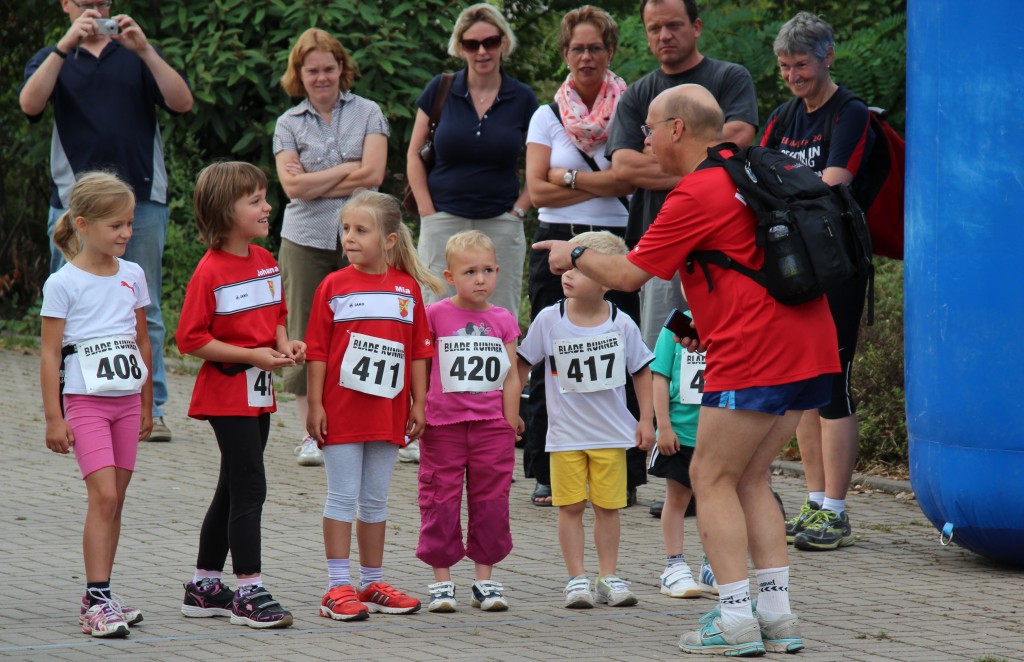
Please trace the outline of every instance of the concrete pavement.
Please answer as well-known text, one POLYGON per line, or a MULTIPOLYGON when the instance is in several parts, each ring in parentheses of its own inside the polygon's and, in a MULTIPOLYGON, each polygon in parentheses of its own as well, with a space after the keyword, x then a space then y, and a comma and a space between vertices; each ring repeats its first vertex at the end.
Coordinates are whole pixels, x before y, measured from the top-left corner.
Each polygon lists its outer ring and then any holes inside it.
MULTIPOLYGON (((273 420, 266 456, 269 492, 263 519, 263 563, 267 588, 295 615, 295 626, 282 631, 257 631, 229 624, 226 619, 186 619, 179 613, 183 582, 191 578, 199 527, 216 479, 219 456, 209 425, 185 417, 193 379, 189 374, 170 374, 166 420, 174 434, 173 443, 143 443, 125 509, 122 536, 113 578, 114 590, 145 611, 145 619, 126 640, 100 642, 80 633, 76 622, 84 582, 80 534, 86 508, 85 491, 74 458, 54 455, 45 448, 38 385, 38 356, 4 349, 0 361, 0 455, 3 465, 0 487, 0 658, 65 660, 104 659, 287 660, 459 660, 665 660, 690 659, 676 648, 680 634, 696 627, 696 619, 716 604, 709 599, 677 600, 658 594, 658 576, 664 564, 660 528, 644 506, 661 495, 660 480, 640 488, 640 506, 623 511, 620 574, 641 598, 638 607, 570 611, 560 606, 565 576, 556 536, 556 511, 529 504, 532 482, 519 477, 512 490, 513 553, 496 570, 495 579, 504 583, 512 609, 503 613, 483 613, 468 606, 473 564, 465 561, 454 569, 460 608, 455 614, 373 615, 369 620, 347 624, 319 618, 317 608, 326 581, 320 525, 325 488, 323 468, 298 467, 292 453, 301 430, 291 402, 283 402, 273 420)), ((792 659, 808 661, 845 660, 1024 660, 1024 613, 1020 596, 1024 575, 1020 569, 1001 567, 955 546, 943 547, 911 497, 862 488, 847 501, 858 544, 832 553, 791 552, 793 606, 800 617, 807 649, 792 659)), ((419 519, 416 498, 416 465, 398 464, 393 477, 384 578, 422 599, 433 574, 414 557, 419 519)), ((805 495, 801 479, 780 474, 774 481, 788 508, 796 509, 805 495)), ((701 555, 694 519, 687 519, 686 553, 695 571, 701 555)), ((590 546, 586 565, 597 567, 590 546)))

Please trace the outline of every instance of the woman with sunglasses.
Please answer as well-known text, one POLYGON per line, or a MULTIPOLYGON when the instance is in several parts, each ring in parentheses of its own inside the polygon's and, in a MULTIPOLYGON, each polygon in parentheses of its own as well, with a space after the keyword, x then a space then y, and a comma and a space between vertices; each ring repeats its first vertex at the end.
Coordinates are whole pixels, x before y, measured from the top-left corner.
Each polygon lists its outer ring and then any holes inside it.
MULTIPOLYGON (((532 90, 503 71, 502 62, 515 51, 517 41, 504 17, 495 7, 481 2, 464 10, 457 19, 447 50, 452 56, 464 59, 467 67, 455 73, 432 143, 435 162, 429 173, 418 153, 428 138, 430 118, 441 76, 434 77, 417 102, 418 111, 408 151, 407 176, 421 216, 418 250, 421 260, 441 279, 446 266, 445 247, 448 238, 463 230, 478 230, 489 236, 497 248, 498 280, 491 302, 518 316, 526 241, 522 222, 530 205, 529 193, 520 185, 518 165, 530 119, 538 104, 532 90)), ((426 304, 451 296, 455 290, 440 295, 424 292, 426 304)))
MULTIPOLYGON (((539 224, 533 241, 572 239, 574 235, 593 230, 607 230, 621 237, 625 232, 628 214, 626 197, 634 187, 614 178, 604 152, 609 127, 627 83, 608 69, 617 46, 618 28, 611 16, 602 9, 586 5, 566 13, 561 22, 558 45, 570 73, 554 95, 555 103, 541 106, 531 118, 527 139, 527 187, 538 210, 539 224)), ((538 506, 551 506, 551 494, 548 455, 544 450, 547 424, 542 364, 531 372, 529 405, 524 419, 529 423, 524 450, 524 473, 538 481, 531 500, 538 506)), ((536 314, 564 297, 560 277, 550 273, 547 251, 532 251, 528 278, 532 320, 536 314)), ((628 487, 631 497, 637 485, 646 482, 644 454, 631 451, 628 487)), ((636 293, 609 292, 607 297, 637 321, 640 301, 636 293)), ((629 379, 630 403, 636 405, 629 379)))

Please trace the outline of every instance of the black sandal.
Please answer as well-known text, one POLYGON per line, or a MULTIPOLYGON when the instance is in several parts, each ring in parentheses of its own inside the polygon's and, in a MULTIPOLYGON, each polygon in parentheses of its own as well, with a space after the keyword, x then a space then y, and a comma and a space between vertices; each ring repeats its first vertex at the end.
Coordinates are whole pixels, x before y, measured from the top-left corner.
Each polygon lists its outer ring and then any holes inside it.
POLYGON ((532 504, 539 507, 551 507, 552 505, 551 499, 552 495, 551 486, 542 484, 538 482, 531 497, 532 504), (550 500, 544 501, 538 500, 546 498, 550 500))

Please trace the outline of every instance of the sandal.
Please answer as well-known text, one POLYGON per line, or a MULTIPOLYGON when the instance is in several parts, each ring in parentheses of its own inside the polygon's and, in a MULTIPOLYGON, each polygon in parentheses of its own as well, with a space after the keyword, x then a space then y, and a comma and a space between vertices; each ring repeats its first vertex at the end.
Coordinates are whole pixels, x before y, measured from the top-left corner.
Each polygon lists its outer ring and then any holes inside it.
POLYGON ((538 482, 532 495, 531 498, 533 505, 541 507, 552 507, 551 497, 552 497, 551 485, 544 485, 538 482))

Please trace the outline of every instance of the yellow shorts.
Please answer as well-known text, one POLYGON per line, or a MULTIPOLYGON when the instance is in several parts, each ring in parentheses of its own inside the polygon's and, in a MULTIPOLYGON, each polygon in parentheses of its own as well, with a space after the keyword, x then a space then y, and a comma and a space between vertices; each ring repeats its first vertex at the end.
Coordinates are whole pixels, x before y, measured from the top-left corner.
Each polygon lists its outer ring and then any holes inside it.
POLYGON ((607 509, 620 509, 626 506, 627 475, 626 464, 626 448, 607 448, 572 451, 558 451, 550 453, 550 466, 552 493, 552 505, 557 506, 572 505, 589 499, 594 505, 607 509))

